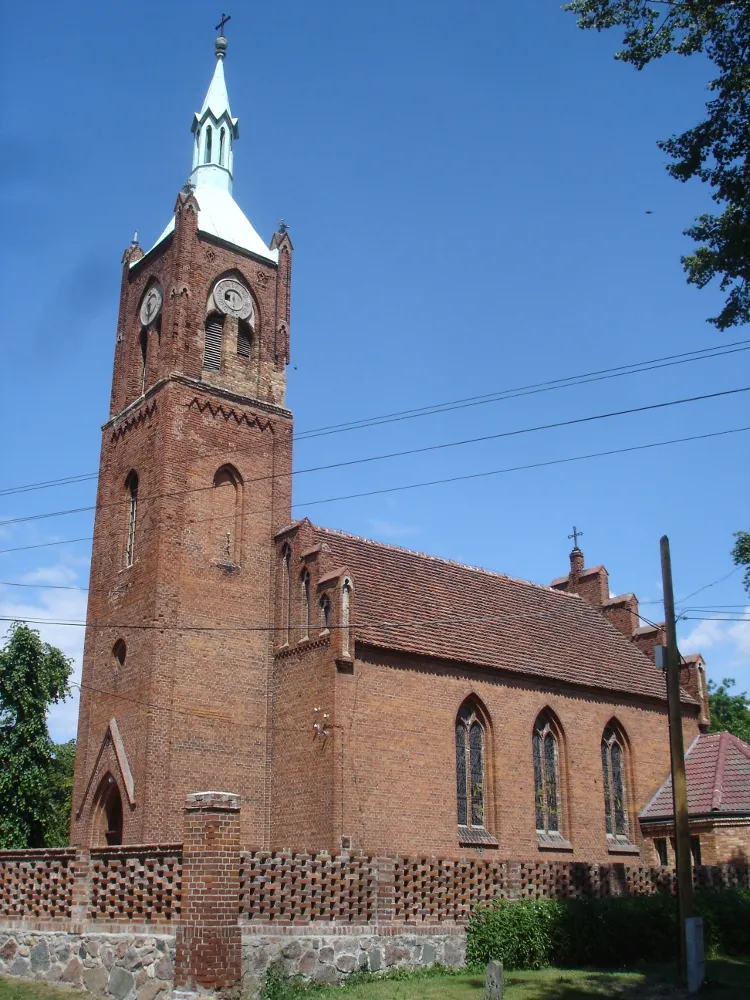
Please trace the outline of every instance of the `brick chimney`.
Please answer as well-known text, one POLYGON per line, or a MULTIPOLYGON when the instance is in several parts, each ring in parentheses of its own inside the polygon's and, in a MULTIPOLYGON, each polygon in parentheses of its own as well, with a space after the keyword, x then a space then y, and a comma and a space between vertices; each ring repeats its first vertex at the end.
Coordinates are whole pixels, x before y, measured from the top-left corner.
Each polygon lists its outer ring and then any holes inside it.
POLYGON ((552 581, 551 588, 568 593, 574 593, 579 595, 595 605, 600 606, 609 600, 609 583, 608 572, 604 566, 600 565, 590 568, 585 568, 584 555, 581 549, 576 545, 570 553, 570 570, 569 575, 552 581))
POLYGON ((680 673, 680 686, 697 700, 701 707, 698 723, 701 731, 707 732, 710 724, 710 711, 708 699, 708 692, 705 674, 705 662, 700 654, 691 654, 682 657, 682 661, 680 673))

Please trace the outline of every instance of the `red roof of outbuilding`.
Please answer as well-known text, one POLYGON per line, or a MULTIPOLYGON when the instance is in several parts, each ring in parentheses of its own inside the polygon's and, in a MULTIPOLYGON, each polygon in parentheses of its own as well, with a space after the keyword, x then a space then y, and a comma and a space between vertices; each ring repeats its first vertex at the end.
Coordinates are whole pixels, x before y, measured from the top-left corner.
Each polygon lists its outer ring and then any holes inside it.
MULTIPOLYGON (((698 734, 685 756, 688 797, 688 810, 690 815, 750 813, 750 746, 728 732, 698 734)), ((673 810, 671 776, 664 783, 641 813, 641 819, 672 818, 673 810)))
MULTIPOLYGON (((584 598, 555 591, 550 588, 324 528, 313 527, 314 534, 329 554, 327 564, 344 567, 352 574, 355 594, 355 627, 357 640, 373 646, 501 669, 520 674, 666 700, 664 673, 584 598)), ((693 703, 693 699, 683 691, 683 700, 693 703)))

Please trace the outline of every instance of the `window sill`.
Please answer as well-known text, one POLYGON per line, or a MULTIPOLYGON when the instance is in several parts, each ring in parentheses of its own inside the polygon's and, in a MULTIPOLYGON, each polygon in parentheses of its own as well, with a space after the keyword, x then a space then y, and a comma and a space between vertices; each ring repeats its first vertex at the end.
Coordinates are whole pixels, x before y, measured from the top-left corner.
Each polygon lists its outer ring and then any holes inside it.
POLYGON ((573 851, 573 845, 559 833, 549 833, 537 831, 537 839, 539 850, 560 851, 565 851, 569 852, 573 851))
POLYGON ((458 826, 458 838, 459 846, 495 847, 499 846, 497 840, 484 828, 480 827, 458 826))
POLYGON ((640 848, 636 845, 624 839, 618 839, 608 834, 607 843, 608 853, 614 854, 640 855, 640 848))

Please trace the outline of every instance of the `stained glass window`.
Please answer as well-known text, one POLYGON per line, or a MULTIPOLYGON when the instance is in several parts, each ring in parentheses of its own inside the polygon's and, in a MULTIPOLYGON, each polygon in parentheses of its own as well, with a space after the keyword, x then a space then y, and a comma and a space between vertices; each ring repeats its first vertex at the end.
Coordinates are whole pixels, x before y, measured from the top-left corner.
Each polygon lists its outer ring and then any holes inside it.
POLYGON ((539 833, 558 833, 560 828, 559 815, 559 772, 557 739, 547 719, 543 716, 537 720, 533 736, 533 765, 534 769, 536 826, 539 833))
POLYGON ((484 728, 472 704, 468 703, 461 707, 456 724, 457 813, 459 826, 470 825, 474 827, 485 827, 484 754, 484 728))
POLYGON ((608 725, 603 734, 601 748, 605 810, 605 823, 607 835, 628 838, 628 825, 626 803, 623 750, 621 743, 612 727, 608 725))

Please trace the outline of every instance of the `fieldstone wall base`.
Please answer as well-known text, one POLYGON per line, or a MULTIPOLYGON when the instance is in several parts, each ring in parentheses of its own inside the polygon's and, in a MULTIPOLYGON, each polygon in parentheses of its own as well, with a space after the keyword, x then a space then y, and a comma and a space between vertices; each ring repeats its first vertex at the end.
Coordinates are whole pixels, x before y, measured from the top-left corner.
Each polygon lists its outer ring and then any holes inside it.
POLYGON ((33 980, 77 986, 96 996, 124 1000, 174 1000, 172 991, 175 939, 172 935, 143 935, 33 931, 0 928, 0 974, 33 980))
POLYGON ((339 982, 355 970, 382 971, 393 968, 416 968, 436 964, 464 966, 466 953, 466 935, 462 930, 441 934, 437 928, 434 934, 381 935, 366 931, 329 936, 324 934, 294 935, 255 934, 242 936, 243 995, 257 996, 267 968, 278 965, 288 975, 327 984, 339 982))

